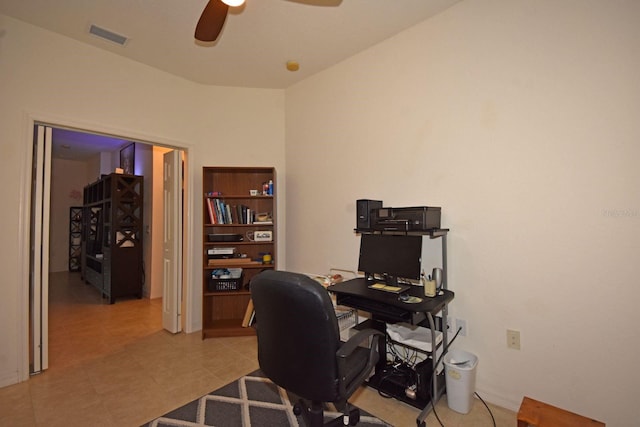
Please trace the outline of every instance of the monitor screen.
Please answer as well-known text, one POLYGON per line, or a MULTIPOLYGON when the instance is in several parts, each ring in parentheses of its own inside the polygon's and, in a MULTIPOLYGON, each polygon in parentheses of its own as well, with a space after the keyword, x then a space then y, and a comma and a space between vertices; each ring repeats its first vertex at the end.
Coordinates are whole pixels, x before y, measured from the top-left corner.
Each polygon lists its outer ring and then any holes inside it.
POLYGON ((422 236, 395 235, 363 234, 361 238, 358 270, 362 272, 374 275, 380 275, 393 276, 391 277, 420 280, 421 265, 422 236))

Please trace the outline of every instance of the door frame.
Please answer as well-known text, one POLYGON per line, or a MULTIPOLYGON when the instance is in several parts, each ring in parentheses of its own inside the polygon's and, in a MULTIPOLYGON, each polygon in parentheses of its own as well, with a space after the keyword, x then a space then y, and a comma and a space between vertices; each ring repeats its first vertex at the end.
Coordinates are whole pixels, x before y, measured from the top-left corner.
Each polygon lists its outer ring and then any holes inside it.
POLYGON ((184 222, 183 233, 183 247, 184 255, 182 261, 183 291, 183 330, 187 333, 193 332, 192 328, 193 322, 189 320, 194 312, 192 277, 191 269, 186 264, 190 254, 190 245, 193 241, 194 233, 193 223, 190 219, 194 208, 193 185, 194 181, 193 168, 189 166, 190 150, 194 147, 190 144, 154 135, 143 134, 134 130, 108 127, 103 124, 82 122, 75 121, 71 119, 45 114, 27 112, 25 116, 25 131, 23 140, 28 148, 26 152, 23 171, 20 182, 21 196, 19 207, 21 220, 18 247, 22 261, 20 268, 21 274, 18 314, 19 324, 17 330, 19 335, 18 364, 17 378, 19 382, 27 380, 30 374, 29 357, 30 336, 29 331, 30 314, 29 307, 30 303, 29 288, 31 267, 29 258, 30 240, 32 184, 32 169, 34 165, 33 143, 35 124, 42 124, 55 128, 69 128, 90 133, 103 134, 132 141, 182 150, 185 158, 184 169, 184 189, 185 199, 182 205, 184 222))

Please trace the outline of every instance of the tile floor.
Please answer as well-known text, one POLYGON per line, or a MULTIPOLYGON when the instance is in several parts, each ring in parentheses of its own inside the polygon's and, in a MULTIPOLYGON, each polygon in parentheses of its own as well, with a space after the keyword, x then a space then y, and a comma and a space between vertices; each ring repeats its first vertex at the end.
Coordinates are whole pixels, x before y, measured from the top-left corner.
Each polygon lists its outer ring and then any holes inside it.
MULTIPOLYGON (((105 427, 138 426, 258 368, 255 337, 218 338, 202 340, 199 333, 171 335, 161 329, 161 300, 122 299, 111 305, 101 298, 97 291, 80 280, 79 273, 56 273, 51 275, 50 292, 50 326, 49 369, 42 374, 31 377, 28 381, 0 389, 0 426, 20 427, 25 426, 80 426, 105 427)), ((350 401, 397 427, 416 426, 417 409, 392 399, 382 398, 374 389, 362 388, 350 401)), ((493 426, 491 416, 482 403, 476 399, 471 413, 464 415, 449 410, 444 397, 435 408, 444 426, 493 426)), ((498 427, 517 425, 515 413, 489 404, 498 427)), ((432 413, 425 419, 428 426, 440 425, 432 413)))

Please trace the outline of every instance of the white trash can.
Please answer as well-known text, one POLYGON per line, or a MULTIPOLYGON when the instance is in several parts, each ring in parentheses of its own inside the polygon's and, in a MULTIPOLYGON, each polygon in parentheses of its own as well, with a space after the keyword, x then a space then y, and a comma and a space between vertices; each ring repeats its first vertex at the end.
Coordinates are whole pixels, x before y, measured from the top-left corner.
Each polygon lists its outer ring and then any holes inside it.
POLYGON ((446 389, 447 399, 449 408, 459 413, 466 414, 470 412, 473 404, 473 396, 475 392, 476 374, 478 359, 476 355, 462 350, 454 349, 450 349, 444 357, 446 389))

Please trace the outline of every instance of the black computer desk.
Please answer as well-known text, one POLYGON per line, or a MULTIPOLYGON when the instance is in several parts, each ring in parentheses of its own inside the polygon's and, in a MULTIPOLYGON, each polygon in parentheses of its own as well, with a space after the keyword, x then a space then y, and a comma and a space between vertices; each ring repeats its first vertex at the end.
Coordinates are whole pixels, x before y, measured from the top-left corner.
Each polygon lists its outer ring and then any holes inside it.
MULTIPOLYGON (((366 278, 356 278, 351 280, 335 284, 328 287, 329 291, 335 294, 337 304, 361 310, 370 313, 374 328, 386 332, 386 323, 396 323, 403 322, 423 326, 431 330, 431 338, 432 348, 431 357, 433 371, 437 362, 436 349, 440 346, 447 346, 447 334, 443 333, 441 345, 436 346, 432 344, 436 342, 436 330, 442 331, 446 322, 447 306, 454 297, 454 293, 444 289, 441 295, 431 298, 425 296, 421 286, 411 286, 406 294, 422 298, 422 302, 414 303, 409 303, 401 301, 398 294, 368 288, 366 278), (445 320, 436 325, 435 315, 442 311, 445 320)), ((432 407, 432 400, 434 405, 443 394, 445 385, 444 372, 434 378, 432 382, 431 393, 432 399, 417 398, 413 399, 406 396, 404 388, 394 390, 387 387, 382 383, 383 371, 386 366, 386 339, 381 339, 380 344, 380 354, 384 355, 376 366, 375 373, 367 382, 370 386, 423 410, 417 419, 417 423, 420 427, 432 407)))

